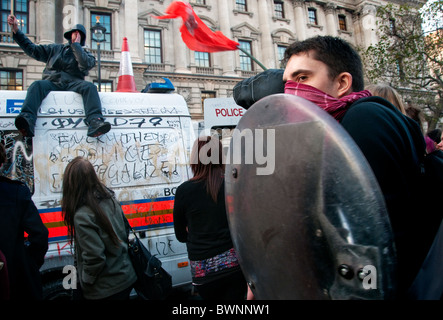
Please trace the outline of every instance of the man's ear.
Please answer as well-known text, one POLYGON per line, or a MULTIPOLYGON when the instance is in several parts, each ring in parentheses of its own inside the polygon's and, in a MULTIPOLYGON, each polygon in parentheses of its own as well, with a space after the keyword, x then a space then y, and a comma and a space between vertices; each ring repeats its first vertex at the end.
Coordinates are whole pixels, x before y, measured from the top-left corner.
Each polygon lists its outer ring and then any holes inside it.
POLYGON ((349 72, 343 72, 337 76, 338 90, 338 94, 339 98, 340 98, 349 94, 352 93, 352 76, 349 72))

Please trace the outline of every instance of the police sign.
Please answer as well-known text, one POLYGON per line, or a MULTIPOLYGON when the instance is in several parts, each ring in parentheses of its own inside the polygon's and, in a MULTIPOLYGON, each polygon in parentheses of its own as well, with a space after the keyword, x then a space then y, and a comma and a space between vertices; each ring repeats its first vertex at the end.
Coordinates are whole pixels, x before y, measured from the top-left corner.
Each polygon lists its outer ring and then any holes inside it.
POLYGON ((206 129, 219 128, 227 127, 236 126, 241 117, 245 114, 246 110, 236 104, 233 98, 210 98, 204 100, 204 121, 206 129))

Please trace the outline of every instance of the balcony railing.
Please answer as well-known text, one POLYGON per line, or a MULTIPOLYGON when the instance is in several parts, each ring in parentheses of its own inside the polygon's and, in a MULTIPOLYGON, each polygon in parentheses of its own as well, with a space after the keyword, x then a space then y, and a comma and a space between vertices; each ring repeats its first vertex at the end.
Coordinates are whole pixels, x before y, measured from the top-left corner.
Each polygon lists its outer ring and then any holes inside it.
POLYGON ((244 77, 251 77, 256 75, 260 72, 258 71, 249 71, 241 70, 241 76, 244 77))
MULTIPOLYGON (((101 61, 105 60, 109 61, 113 61, 115 60, 114 51, 112 50, 105 50, 101 49, 100 52, 100 57, 101 61)), ((96 57, 97 57, 97 49, 93 49, 89 48, 86 50, 88 51, 96 57)))
MULTIPOLYGON (((11 45, 16 44, 12 37, 12 32, 0 32, 0 45, 11 45)), ((33 43, 35 40, 35 36, 33 35, 27 35, 27 36, 33 43)))
POLYGON ((166 64, 156 64, 150 63, 152 64, 148 64, 148 67, 147 65, 146 71, 150 71, 163 72, 166 70, 165 65, 166 64))
POLYGON ((196 70, 196 74, 210 75, 214 75, 214 68, 212 67, 198 67, 197 65, 196 70))

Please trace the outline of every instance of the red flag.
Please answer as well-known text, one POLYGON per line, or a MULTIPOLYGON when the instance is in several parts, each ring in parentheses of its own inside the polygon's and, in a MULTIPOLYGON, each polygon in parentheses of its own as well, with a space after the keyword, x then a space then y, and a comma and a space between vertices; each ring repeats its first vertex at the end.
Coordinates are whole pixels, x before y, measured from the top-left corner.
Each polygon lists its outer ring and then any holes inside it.
POLYGON ((158 19, 171 19, 181 17, 183 20, 183 24, 180 29, 183 41, 184 41, 188 48, 194 51, 207 52, 214 52, 232 50, 238 49, 239 43, 236 42, 228 38, 220 31, 214 32, 207 26, 203 22, 195 13, 190 4, 179 1, 173 1, 166 10, 167 15, 161 16, 153 16, 158 19))

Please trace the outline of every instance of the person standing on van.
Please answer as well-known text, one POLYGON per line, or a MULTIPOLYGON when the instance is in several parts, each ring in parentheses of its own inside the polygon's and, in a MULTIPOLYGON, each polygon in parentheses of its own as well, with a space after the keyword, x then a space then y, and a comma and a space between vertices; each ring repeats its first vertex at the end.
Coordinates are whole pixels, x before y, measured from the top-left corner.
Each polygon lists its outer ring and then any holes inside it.
MULTIPOLYGON (((9 291, 6 296, 11 300, 41 300, 43 297, 42 284, 39 269, 43 265, 45 255, 48 249, 48 231, 42 221, 38 211, 34 203, 31 198, 31 194, 29 188, 21 182, 13 180, 0 176, 0 251, 3 253, 6 263, 3 267, 7 267, 8 279, 1 279, 9 282, 9 291), (23 238, 26 231, 28 238, 23 238)), ((4 145, 0 142, 0 168, 6 161, 6 153, 4 145)))
POLYGON ((222 161, 222 146, 219 139, 208 137, 197 139, 193 147, 191 158, 191 167, 194 177, 180 185, 176 191, 173 213, 175 234, 179 242, 186 242, 188 254, 191 264, 191 270, 192 280, 201 297, 205 300, 242 300, 246 299, 247 284, 239 264, 236 252, 233 246, 226 214, 224 187, 224 167, 222 161), (207 159, 201 159, 202 156, 206 156, 210 159, 216 160, 208 163, 207 159), (211 156, 211 152, 217 152, 216 156, 211 156), (206 149, 206 154, 201 156, 202 151, 206 149))
POLYGON ((125 226, 123 212, 120 205, 114 196, 113 192, 100 182, 92 165, 88 160, 81 157, 76 157, 69 163, 64 171, 62 193, 62 213, 64 221, 68 228, 68 233, 75 246, 76 266, 81 287, 83 298, 90 300, 125 300, 129 298, 130 293, 137 278, 128 253, 128 232, 125 226))
POLYGON ((96 61, 94 56, 83 48, 86 40, 86 31, 83 25, 78 24, 64 34, 64 38, 68 40, 68 44, 61 44, 39 45, 32 43, 18 27, 18 22, 15 16, 8 15, 8 23, 11 27, 13 32, 13 38, 26 54, 40 62, 45 62, 46 66, 43 72, 43 80, 34 81, 29 87, 20 114, 16 117, 15 124, 17 128, 24 136, 33 138, 38 109, 44 99, 50 91, 73 91, 82 95, 85 111, 85 122, 88 126, 87 136, 91 137, 97 137, 110 131, 111 127, 110 123, 104 121, 102 113, 101 103, 96 86, 92 83, 84 80, 89 71, 94 67, 96 61))

